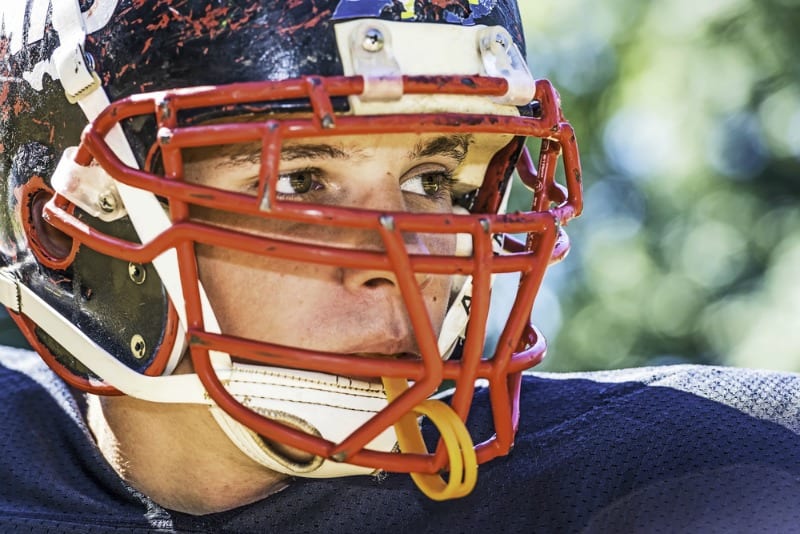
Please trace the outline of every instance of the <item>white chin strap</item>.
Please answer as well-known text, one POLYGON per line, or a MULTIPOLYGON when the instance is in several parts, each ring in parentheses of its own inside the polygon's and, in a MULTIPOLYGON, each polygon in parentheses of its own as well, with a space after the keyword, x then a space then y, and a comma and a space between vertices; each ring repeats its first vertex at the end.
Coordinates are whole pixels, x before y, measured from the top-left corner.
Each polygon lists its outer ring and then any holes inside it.
MULTIPOLYGON (((243 405, 264 416, 337 443, 341 441, 385 407, 387 402, 383 386, 325 374, 233 363, 228 353, 212 352, 211 359, 218 376, 230 393, 243 405)), ((67 348, 95 373, 124 393, 154 402, 184 402, 207 404, 220 427, 239 449, 256 462, 281 473, 310 477, 334 477, 373 473, 373 469, 316 458, 301 464, 276 451, 257 434, 238 422, 211 401, 196 375, 145 377, 128 369, 20 284, 2 276, 0 287, 0 296, 10 307, 30 316, 39 324, 51 325, 62 334, 57 338, 67 348)), ((89 121, 94 120, 109 104, 108 97, 84 59, 83 48, 86 32, 86 21, 77 1, 62 0, 53 4, 53 26, 59 34, 61 45, 45 68, 53 78, 59 78, 70 100, 79 104, 89 121)), ((78 196, 82 186, 111 186, 123 203, 118 215, 128 215, 142 243, 148 242, 171 226, 171 222, 154 194, 115 181, 95 167, 81 168, 65 157, 56 172, 59 192, 89 213, 99 213, 92 205, 97 199, 78 196)), ((176 253, 171 249, 152 261, 177 311, 182 328, 177 338, 185 338, 186 319, 181 280, 176 253)), ((108 134, 106 142, 126 165, 137 168, 138 164, 121 128, 117 125, 108 134)), ((391 427, 375 438, 368 448, 388 452, 395 449, 396 439, 391 427)), ((203 313, 208 331, 219 333, 218 323, 201 286, 203 313)), ((165 373, 171 372, 183 355, 186 346, 179 346, 173 351, 165 373)))
MULTIPOLYGON (((337 443, 343 441, 354 430, 366 422, 387 405, 386 394, 381 384, 361 381, 327 374, 234 363, 229 379, 225 381, 226 389, 242 404, 263 416, 337 443)), ((375 469, 335 462, 318 457, 302 462, 295 461, 279 452, 252 430, 240 424, 218 407, 212 407, 211 412, 224 432, 245 454, 258 463, 281 473, 317 478, 336 477, 375 473, 375 469)), ((394 429, 390 427, 367 445, 368 449, 387 452, 394 450, 397 444, 394 429)))

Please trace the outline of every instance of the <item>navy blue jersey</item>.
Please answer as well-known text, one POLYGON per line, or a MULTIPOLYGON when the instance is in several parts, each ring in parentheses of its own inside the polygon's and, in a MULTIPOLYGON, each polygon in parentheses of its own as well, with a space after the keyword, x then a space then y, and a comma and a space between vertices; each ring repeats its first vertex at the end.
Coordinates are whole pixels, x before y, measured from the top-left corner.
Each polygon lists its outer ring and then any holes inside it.
MULTIPOLYGON (((164 509, 124 484, 103 459, 86 428, 79 403, 34 353, 7 348, 0 352, 0 532, 310 532, 341 533, 449 532, 800 532, 800 375, 698 366, 661 367, 585 374, 532 374, 524 377, 521 428, 512 454, 480 466, 477 488, 466 498, 442 503, 430 501, 417 490, 407 475, 319 480, 294 480, 289 487, 265 500, 230 511, 197 517, 164 509)), ((485 425, 489 417, 486 391, 478 390, 469 425, 485 425)))

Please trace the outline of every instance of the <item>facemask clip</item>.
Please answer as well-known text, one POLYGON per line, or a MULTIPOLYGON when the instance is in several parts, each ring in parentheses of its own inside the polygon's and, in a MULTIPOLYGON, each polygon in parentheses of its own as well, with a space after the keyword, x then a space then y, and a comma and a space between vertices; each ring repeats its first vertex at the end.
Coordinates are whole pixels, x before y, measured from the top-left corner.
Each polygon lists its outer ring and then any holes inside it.
POLYGON ((359 97, 365 101, 388 101, 399 100, 403 95, 402 72, 398 61, 393 52, 391 31, 389 27, 373 19, 360 25, 350 36, 350 52, 355 75, 362 75, 364 79, 364 91, 359 97))
POLYGON ((484 29, 477 34, 478 46, 486 76, 504 78, 508 81, 508 92, 504 96, 492 99, 497 103, 505 105, 526 106, 533 100, 535 93, 535 81, 522 54, 514 42, 509 32, 501 26, 495 26, 484 29))

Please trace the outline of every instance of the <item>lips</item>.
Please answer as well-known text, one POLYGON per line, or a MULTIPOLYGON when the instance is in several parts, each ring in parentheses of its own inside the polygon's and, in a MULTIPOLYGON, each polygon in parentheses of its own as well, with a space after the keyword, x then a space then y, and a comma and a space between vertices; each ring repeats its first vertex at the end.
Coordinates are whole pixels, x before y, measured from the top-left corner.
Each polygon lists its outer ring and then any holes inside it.
MULTIPOLYGON (((417 354, 408 352, 402 352, 398 353, 387 354, 379 353, 355 353, 356 356, 375 359, 394 360, 417 361, 421 361, 421 356, 417 354)), ((377 384, 383 385, 381 377, 369 377, 353 375, 348 375, 342 378, 349 378, 356 381, 365 382, 372 385, 377 384)))

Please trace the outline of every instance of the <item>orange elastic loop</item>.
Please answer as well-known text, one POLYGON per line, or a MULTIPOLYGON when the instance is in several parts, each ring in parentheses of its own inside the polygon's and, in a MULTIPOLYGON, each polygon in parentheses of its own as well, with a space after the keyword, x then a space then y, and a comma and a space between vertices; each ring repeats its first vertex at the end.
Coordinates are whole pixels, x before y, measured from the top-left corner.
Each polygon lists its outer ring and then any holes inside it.
MULTIPOLYGON (((417 473, 410 474, 415 483, 424 494, 433 500, 441 501, 463 497, 470 493, 476 484, 478 463, 472 440, 464 424, 455 412, 444 402, 436 400, 426 400, 414 408, 414 412, 405 415, 394 425, 401 452, 428 454, 421 432, 414 413, 428 417, 438 429, 448 454, 450 475, 447 483, 439 474, 417 473)), ((406 380, 383 377, 383 381, 390 402, 400 396, 408 387, 406 380)))

